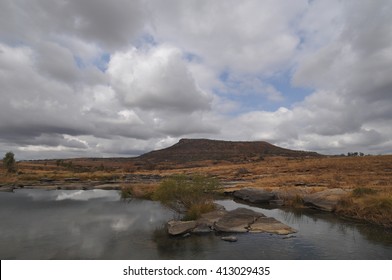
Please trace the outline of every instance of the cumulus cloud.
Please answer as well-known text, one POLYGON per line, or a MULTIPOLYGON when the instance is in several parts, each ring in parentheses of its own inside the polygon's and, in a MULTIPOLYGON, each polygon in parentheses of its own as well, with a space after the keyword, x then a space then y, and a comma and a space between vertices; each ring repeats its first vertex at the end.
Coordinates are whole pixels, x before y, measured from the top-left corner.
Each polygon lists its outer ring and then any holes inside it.
POLYGON ((389 0, 371 1, 307 0, 282 1, 189 1, 171 0, 167 1, 145 0, 135 1, 115 0, 111 1, 5 0, 0 3, 0 152, 12 150, 26 158, 53 157, 135 155, 172 144, 182 137, 201 137, 234 140, 266 140, 289 148, 313 150, 328 153, 359 151, 374 153, 392 153, 391 109, 392 105, 392 30, 392 5, 389 0))
POLYGON ((107 72, 111 78, 112 85, 126 106, 134 106, 146 110, 159 110, 189 112, 208 109, 211 98, 197 86, 182 57, 181 51, 173 47, 164 45, 146 50, 138 50, 134 48, 126 52, 116 53, 111 58, 107 72))
MULTIPOLYGON (((295 109, 299 116, 308 110, 308 132, 323 135, 334 136, 336 140, 331 142, 341 148, 353 145, 366 149, 370 146, 377 146, 391 137, 389 132, 374 126, 374 122, 379 123, 390 121, 392 116, 388 108, 392 108, 391 92, 392 92, 391 80, 388 74, 391 70, 392 64, 392 33, 388 27, 392 24, 392 20, 387 14, 392 11, 392 4, 388 1, 383 1, 376 3, 369 1, 358 3, 354 1, 348 1, 341 7, 344 18, 341 33, 337 34, 335 39, 316 51, 308 54, 301 62, 293 78, 294 82, 298 85, 310 86, 319 90, 309 97, 295 109), (309 114, 313 111, 313 116, 309 114)), ((330 146, 327 137, 322 143, 326 147, 330 146)))
POLYGON ((287 2, 288 1, 244 1, 239 6, 237 1, 190 1, 186 2, 175 0, 165 2, 159 1, 151 1, 151 11, 154 24, 153 29, 157 38, 174 42, 183 48, 203 58, 208 64, 221 69, 228 68, 241 72, 270 71, 283 64, 288 64, 299 40, 291 28, 291 20, 306 8, 306 1, 299 0, 287 2))
POLYGON ((114 49, 128 44, 139 32, 143 32, 143 28, 146 12, 141 1, 114 0, 109 2, 104 0, 87 0, 73 1, 51 0, 33 0, 29 1, 17 0, 6 0, 1 2, 0 11, 0 36, 6 40, 15 42, 26 41, 31 42, 40 41, 41 38, 49 36, 66 35, 71 35, 98 44, 105 48, 114 49))

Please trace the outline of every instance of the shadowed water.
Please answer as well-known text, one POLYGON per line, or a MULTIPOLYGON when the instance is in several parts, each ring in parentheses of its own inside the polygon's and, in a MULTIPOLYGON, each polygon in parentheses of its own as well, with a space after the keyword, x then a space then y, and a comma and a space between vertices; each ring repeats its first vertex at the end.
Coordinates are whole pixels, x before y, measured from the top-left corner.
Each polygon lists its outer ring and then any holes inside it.
POLYGON ((216 201, 230 210, 240 207, 247 207, 275 218, 299 231, 295 235, 284 236, 265 234, 237 234, 238 242, 232 243, 221 241, 219 235, 215 233, 191 236, 186 238, 170 238, 162 226, 175 215, 156 202, 135 199, 130 201, 122 200, 117 191, 92 190, 86 191, 71 191, 19 190, 14 193, 0 193, 0 259, 7 259, 392 259, 392 233, 377 227, 340 219, 331 214, 312 211, 295 212, 278 209, 268 210, 240 204, 230 200, 216 201))

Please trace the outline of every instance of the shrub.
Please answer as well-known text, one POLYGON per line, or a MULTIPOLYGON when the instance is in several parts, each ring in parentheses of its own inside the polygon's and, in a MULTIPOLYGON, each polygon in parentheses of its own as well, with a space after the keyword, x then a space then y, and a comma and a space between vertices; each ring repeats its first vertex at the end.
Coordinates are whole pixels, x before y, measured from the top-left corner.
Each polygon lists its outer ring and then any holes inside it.
POLYGON ((303 197, 301 195, 297 194, 296 194, 292 202, 292 207, 303 207, 304 203, 303 197))
POLYGON ((219 183, 216 179, 204 176, 196 175, 192 176, 180 175, 175 175, 163 181, 153 194, 153 199, 160 201, 164 205, 177 212, 182 213, 186 213, 186 218, 196 219, 203 213, 210 211, 214 209, 213 202, 213 194, 219 187, 219 183))
POLYGON ((364 197, 362 196, 367 195, 376 194, 377 192, 376 190, 364 187, 357 187, 352 191, 352 195, 355 197, 364 197))
POLYGON ((12 173, 16 172, 16 162, 14 157, 14 153, 10 152, 7 152, 4 157, 3 160, 3 164, 8 173, 12 173))
POLYGON ((135 185, 123 185, 121 188, 120 192, 121 198, 126 199, 133 198, 148 199, 152 199, 152 196, 156 187, 155 185, 149 184, 137 184, 135 185))
POLYGON ((192 205, 187 211, 183 219, 184 220, 195 220, 199 218, 202 214, 210 212, 215 210, 215 206, 211 201, 210 203, 196 204, 192 205))

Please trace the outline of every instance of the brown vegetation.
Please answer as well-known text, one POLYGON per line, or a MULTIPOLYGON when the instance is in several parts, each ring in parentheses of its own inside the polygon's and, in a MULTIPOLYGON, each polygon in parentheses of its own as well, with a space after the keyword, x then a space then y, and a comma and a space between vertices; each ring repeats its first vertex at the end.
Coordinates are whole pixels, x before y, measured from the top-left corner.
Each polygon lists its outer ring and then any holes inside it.
POLYGON ((293 205, 301 205, 301 198, 305 195, 322 191, 331 188, 341 188, 349 191, 350 195, 343 199, 336 210, 338 214, 359 219, 386 226, 392 226, 392 155, 377 156, 335 157, 317 156, 313 157, 265 155, 261 158, 249 157, 245 160, 213 159, 207 159, 182 162, 168 160, 155 162, 150 160, 120 158, 112 159, 93 159, 83 158, 79 159, 57 160, 24 161, 18 162, 18 173, 8 173, 1 165, 0 170, 0 186, 28 186, 41 184, 43 179, 65 182, 69 178, 78 178, 79 182, 102 182, 107 183, 116 182, 134 196, 148 197, 159 184, 159 178, 165 178, 177 174, 183 174, 187 175, 200 174, 218 179, 225 190, 233 190, 246 187, 262 188, 269 191, 276 191, 280 193, 290 194, 293 199, 293 205), (148 180, 149 176, 157 176, 158 179, 148 180), (136 176, 136 179, 129 179, 129 175, 136 176))

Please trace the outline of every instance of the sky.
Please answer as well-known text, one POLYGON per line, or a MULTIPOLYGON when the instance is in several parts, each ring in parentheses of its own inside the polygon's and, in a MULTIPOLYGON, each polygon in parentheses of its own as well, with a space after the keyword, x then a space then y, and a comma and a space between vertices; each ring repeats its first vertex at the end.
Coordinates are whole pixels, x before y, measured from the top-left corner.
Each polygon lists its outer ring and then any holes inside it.
POLYGON ((204 138, 237 141, 266 141, 285 148, 315 151, 325 154, 360 152, 367 154, 392 154, 392 0, 246 0, 242 1, 226 0, 165 0, 0 0, 0 154, 12 151, 17 159, 32 159, 90 157, 127 157, 170 146, 182 138, 204 138))

